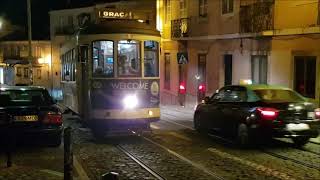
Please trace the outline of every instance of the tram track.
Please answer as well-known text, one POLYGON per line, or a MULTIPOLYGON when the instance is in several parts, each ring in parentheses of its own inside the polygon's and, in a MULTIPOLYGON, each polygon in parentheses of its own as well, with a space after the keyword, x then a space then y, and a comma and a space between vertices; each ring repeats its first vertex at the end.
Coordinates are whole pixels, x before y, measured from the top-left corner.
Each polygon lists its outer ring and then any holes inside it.
MULTIPOLYGON (((155 141, 148 137, 133 131, 132 132, 132 133, 145 142, 150 145, 154 147, 158 150, 160 150, 165 153, 176 159, 181 163, 185 164, 186 167, 192 168, 200 172, 201 176, 210 177, 210 179, 218 180, 222 180, 226 179, 220 176, 216 173, 197 163, 180 154, 173 150, 155 141)), ((157 179, 166 179, 166 176, 161 173, 167 173, 168 172, 162 172, 156 171, 151 167, 146 164, 142 159, 142 158, 137 157, 136 155, 141 155, 141 153, 135 153, 137 154, 131 152, 124 147, 126 145, 118 145, 120 144, 116 145, 118 149, 124 153, 134 161, 137 163, 144 169, 157 179)), ((153 150, 151 153, 155 153, 153 150)), ((195 179, 199 179, 196 176, 195 179)), ((144 148, 140 148, 140 150, 142 149, 144 148)), ((145 156, 144 154, 143 157, 145 156)))
POLYGON ((165 180, 165 178, 160 175, 160 174, 155 171, 150 167, 147 165, 137 157, 136 157, 123 147, 120 145, 116 145, 117 148, 127 156, 135 162, 142 168, 145 170, 158 180, 165 180))
MULTIPOLYGON (((305 147, 297 147, 292 144, 289 142, 285 140, 279 139, 274 139, 274 140, 279 142, 280 143, 284 143, 290 145, 290 147, 296 149, 306 152, 316 155, 320 157, 320 152, 316 152, 312 150, 308 149, 305 147)), ((309 143, 313 145, 315 144, 309 143)), ((320 150, 320 147, 318 147, 319 148, 320 150)))
POLYGON ((318 170, 320 170, 320 166, 316 166, 309 163, 303 162, 305 161, 301 161, 288 157, 289 156, 284 156, 278 153, 272 152, 268 150, 264 149, 261 148, 260 151, 271 156, 284 160, 293 162, 294 163, 305 166, 306 167, 318 170))

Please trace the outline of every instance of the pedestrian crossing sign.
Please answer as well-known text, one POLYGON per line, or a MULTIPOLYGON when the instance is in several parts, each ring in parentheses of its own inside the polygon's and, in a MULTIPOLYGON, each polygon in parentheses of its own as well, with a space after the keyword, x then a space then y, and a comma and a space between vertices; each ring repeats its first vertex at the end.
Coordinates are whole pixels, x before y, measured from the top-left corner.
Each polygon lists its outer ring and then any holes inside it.
POLYGON ((188 62, 188 54, 185 52, 181 53, 177 53, 177 56, 178 64, 187 64, 188 62))

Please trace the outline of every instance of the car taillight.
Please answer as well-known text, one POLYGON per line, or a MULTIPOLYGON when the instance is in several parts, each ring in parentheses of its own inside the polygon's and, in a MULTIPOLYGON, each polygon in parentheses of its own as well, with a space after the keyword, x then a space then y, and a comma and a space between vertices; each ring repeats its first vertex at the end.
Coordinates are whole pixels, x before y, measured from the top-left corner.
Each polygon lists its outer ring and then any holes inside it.
POLYGON ((315 117, 316 119, 320 119, 320 108, 319 108, 315 110, 315 117))
POLYGON ((62 114, 60 113, 52 112, 48 112, 45 116, 44 120, 43 122, 47 124, 61 125, 62 123, 62 114))
POLYGON ((273 120, 277 119, 278 115, 279 115, 279 111, 277 109, 273 108, 257 108, 257 110, 263 120, 273 120))
POLYGON ((179 93, 181 94, 185 94, 186 93, 186 89, 185 84, 184 82, 181 82, 179 86, 179 93))

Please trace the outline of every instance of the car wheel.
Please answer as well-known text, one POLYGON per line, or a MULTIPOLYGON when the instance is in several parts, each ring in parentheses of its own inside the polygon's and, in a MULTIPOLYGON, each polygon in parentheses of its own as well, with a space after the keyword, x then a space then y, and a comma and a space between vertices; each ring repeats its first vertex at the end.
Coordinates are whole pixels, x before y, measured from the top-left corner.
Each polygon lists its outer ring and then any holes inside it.
POLYGON ((292 139, 295 145, 298 146, 303 146, 309 142, 310 137, 302 136, 304 137, 293 137, 292 139))
POLYGON ((202 127, 201 122, 201 118, 199 117, 201 117, 199 113, 196 113, 194 117, 194 127, 197 132, 201 133, 205 133, 206 132, 204 128, 202 127))
POLYGON ((242 147, 247 147, 249 144, 249 130, 246 124, 242 123, 240 124, 239 124, 238 128, 237 137, 237 141, 238 145, 240 145, 242 147))

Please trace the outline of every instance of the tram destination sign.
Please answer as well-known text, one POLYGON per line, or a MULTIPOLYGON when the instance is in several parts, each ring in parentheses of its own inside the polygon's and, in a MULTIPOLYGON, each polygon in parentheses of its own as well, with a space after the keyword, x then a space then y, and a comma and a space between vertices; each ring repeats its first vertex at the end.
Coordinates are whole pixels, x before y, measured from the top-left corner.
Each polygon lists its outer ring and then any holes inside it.
POLYGON ((133 13, 130 11, 121 10, 109 9, 101 9, 103 10, 98 10, 98 14, 99 18, 108 19, 133 19, 133 13))

